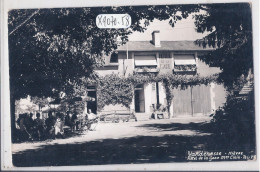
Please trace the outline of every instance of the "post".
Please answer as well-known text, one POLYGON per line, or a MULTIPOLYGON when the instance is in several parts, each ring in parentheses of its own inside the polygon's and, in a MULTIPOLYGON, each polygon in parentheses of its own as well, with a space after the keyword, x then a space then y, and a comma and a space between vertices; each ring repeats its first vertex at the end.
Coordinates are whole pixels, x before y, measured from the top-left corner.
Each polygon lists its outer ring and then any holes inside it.
POLYGON ((192 85, 191 87, 191 105, 192 117, 194 116, 193 107, 193 102, 192 89, 192 85))

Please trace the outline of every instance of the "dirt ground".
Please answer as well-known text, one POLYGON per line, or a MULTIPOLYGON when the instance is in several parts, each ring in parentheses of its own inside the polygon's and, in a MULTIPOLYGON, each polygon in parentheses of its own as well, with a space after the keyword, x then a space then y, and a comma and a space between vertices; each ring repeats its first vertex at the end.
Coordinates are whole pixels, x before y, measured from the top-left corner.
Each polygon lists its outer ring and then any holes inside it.
POLYGON ((81 133, 74 136, 63 139, 58 139, 49 141, 35 142, 30 142, 13 144, 12 148, 13 154, 13 162, 14 166, 57 166, 80 165, 122 164, 128 164, 178 162, 182 162, 186 161, 187 150, 216 150, 218 146, 216 138, 213 137, 208 127, 210 119, 209 117, 194 117, 192 118, 179 118, 155 120, 121 123, 100 123, 96 126, 96 130, 81 133))

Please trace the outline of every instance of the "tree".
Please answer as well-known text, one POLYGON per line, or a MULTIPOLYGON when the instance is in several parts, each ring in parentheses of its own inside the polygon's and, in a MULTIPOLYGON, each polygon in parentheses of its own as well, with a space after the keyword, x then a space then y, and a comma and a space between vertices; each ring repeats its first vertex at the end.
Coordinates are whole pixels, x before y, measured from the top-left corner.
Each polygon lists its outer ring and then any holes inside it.
POLYGON ((217 110, 213 116, 214 132, 223 139, 223 143, 232 148, 247 151, 255 150, 256 141, 255 140, 255 112, 254 91, 250 92, 244 99, 239 98, 238 99, 234 93, 242 88, 247 81, 246 79, 251 72, 253 72, 253 57, 252 34, 252 22, 251 7, 249 3, 230 4, 220 4, 202 5, 205 14, 199 14, 195 16, 196 22, 195 22, 197 31, 202 33, 209 30, 211 33, 202 39, 197 41, 200 45, 216 47, 216 50, 211 52, 209 55, 201 58, 208 64, 219 67, 222 69, 218 79, 225 85, 230 94, 227 98, 225 105, 217 110))
POLYGON ((208 64, 213 66, 220 67, 222 71, 218 79, 223 83, 224 83, 228 90, 232 92, 236 85, 242 84, 239 81, 242 75, 248 76, 250 70, 253 71, 253 66, 252 31, 252 22, 251 7, 249 3, 232 3, 228 4, 219 4, 201 5, 201 9, 205 12, 204 13, 195 15, 195 23, 197 32, 202 33, 209 31, 210 33, 202 39, 196 42, 204 47, 211 46, 217 49, 208 55, 201 58, 208 64))
POLYGON ((43 97, 31 97, 31 101, 35 104, 38 105, 39 111, 41 111, 43 107, 50 105, 49 104, 49 102, 47 98, 43 97))

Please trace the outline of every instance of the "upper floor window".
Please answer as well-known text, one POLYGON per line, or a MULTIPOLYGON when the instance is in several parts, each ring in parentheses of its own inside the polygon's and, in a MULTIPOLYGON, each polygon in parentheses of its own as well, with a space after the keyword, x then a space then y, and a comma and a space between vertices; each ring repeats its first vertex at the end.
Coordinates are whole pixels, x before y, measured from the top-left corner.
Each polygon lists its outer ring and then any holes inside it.
POLYGON ((118 53, 117 52, 114 52, 111 54, 110 63, 118 63, 118 53))
POLYGON ((151 68, 156 68, 157 66, 157 62, 156 55, 135 55, 135 67, 138 68, 146 67, 151 68))
POLYGON ((177 55, 178 54, 174 55, 174 71, 177 72, 192 71, 196 71, 196 60, 194 54, 181 54, 177 55))

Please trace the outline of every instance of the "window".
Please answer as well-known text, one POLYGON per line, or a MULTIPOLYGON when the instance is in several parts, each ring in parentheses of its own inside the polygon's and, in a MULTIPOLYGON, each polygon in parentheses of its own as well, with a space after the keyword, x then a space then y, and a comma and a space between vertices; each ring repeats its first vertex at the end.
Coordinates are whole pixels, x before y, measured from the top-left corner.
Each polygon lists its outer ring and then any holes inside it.
POLYGON ((194 55, 192 54, 183 54, 179 55, 174 55, 174 71, 177 72, 181 72, 188 71, 193 72, 191 71, 196 71, 196 60, 194 55))
POLYGON ((175 65, 196 65, 196 61, 194 55, 174 55, 174 61, 175 65))
POLYGON ((118 63, 118 53, 117 52, 114 52, 111 54, 110 63, 118 63))
POLYGON ((136 56, 135 57, 135 67, 157 67, 157 63, 156 56, 154 55, 138 55, 136 56))

